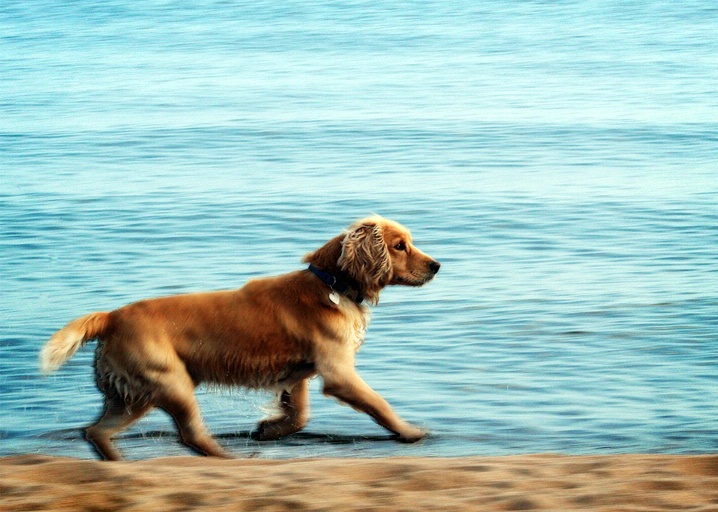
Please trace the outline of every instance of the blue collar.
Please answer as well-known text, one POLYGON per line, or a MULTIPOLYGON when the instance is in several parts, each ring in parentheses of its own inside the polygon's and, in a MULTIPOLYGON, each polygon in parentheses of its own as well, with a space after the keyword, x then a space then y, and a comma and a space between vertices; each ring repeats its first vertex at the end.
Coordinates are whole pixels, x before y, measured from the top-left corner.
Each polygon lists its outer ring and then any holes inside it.
POLYGON ((363 302, 364 298, 360 290, 353 288, 350 284, 343 280, 338 278, 332 274, 310 264, 308 269, 330 288, 332 290, 338 293, 345 295, 359 305, 363 302))

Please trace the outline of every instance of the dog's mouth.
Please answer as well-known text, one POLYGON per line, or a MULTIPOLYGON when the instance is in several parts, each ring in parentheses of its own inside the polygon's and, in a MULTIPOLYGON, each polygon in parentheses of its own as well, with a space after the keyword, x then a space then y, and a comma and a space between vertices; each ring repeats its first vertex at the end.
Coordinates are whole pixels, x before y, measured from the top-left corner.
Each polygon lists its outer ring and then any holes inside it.
POLYGON ((393 275, 391 279, 390 284, 418 287, 430 282, 438 272, 441 266, 439 262, 431 259, 425 267, 420 266, 412 269, 407 269, 400 273, 393 275))
POLYGON ((428 273, 420 276, 415 275, 411 274, 407 276, 394 276, 391 284, 399 285, 415 287, 419 287, 427 283, 433 279, 435 275, 434 273, 428 273))

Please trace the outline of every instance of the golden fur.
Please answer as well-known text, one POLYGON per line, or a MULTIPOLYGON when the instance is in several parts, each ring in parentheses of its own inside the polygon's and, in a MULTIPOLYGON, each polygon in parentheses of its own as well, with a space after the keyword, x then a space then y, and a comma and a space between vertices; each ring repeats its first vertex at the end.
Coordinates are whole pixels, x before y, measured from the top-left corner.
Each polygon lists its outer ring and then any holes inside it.
MULTIPOLYGON (((252 280, 238 290, 181 295, 140 301, 110 312, 96 312, 75 320, 52 336, 40 354, 41 370, 46 373, 56 370, 88 340, 98 339, 95 362, 97 386, 105 395, 105 409, 98 421, 87 429, 87 436, 103 459, 122 458, 110 439, 156 406, 173 416, 184 442, 201 453, 217 456, 228 456, 205 429, 194 394, 197 385, 204 383, 276 390, 281 413, 277 416, 260 422, 254 436, 261 440, 276 439, 302 429, 309 417, 308 380, 317 374, 323 378, 323 392, 340 400, 365 413, 406 443, 424 438, 425 432, 401 420, 384 400, 359 377, 354 368, 355 350, 363 341, 369 314, 367 307, 352 300, 349 294, 330 298, 331 288, 309 269, 278 276, 252 280)), ((377 216, 358 221, 303 260, 347 282, 371 304, 377 304, 382 287, 394 284, 419 286, 427 282, 439 271, 439 264, 414 246, 409 231, 397 223, 377 216)))

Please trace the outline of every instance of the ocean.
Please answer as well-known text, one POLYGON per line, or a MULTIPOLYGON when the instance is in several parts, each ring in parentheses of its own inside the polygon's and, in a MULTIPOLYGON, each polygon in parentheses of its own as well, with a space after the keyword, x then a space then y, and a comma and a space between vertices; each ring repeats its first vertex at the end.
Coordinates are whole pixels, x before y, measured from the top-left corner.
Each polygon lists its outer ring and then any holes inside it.
MULTIPOLYGON (((443 263, 436 280, 419 289, 389 287, 383 293, 357 361, 358 372, 406 419, 431 431, 431 437, 413 446, 396 443, 367 417, 322 396, 320 378, 312 382, 312 419, 304 432, 278 442, 258 443, 248 436, 272 397, 260 392, 200 388, 198 395, 205 420, 222 445, 237 455, 269 458, 492 455, 537 453, 718 453, 718 8, 713 0, 671 1, 316 1, 200 2, 27 0, 0 5, 0 451, 0 455, 31 453, 94 457, 80 430, 101 413, 101 396, 93 384, 92 343, 49 378, 38 374, 37 353, 50 335, 75 317, 153 296, 240 287, 250 278, 302 269, 301 259, 359 218, 375 212, 410 227, 417 246, 443 263)), ((156 410, 118 438, 118 445, 130 459, 186 454, 167 416, 156 410)))

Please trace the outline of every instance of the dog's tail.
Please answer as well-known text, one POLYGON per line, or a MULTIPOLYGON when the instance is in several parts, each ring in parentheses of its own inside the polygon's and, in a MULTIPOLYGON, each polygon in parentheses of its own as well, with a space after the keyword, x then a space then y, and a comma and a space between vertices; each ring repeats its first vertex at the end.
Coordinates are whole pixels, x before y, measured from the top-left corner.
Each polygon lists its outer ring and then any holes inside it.
POLYGON ((43 374, 48 374, 58 369, 75 354, 78 349, 88 341, 102 336, 108 328, 110 315, 106 312, 95 312, 79 318, 71 322, 52 336, 40 352, 40 369, 43 374))

